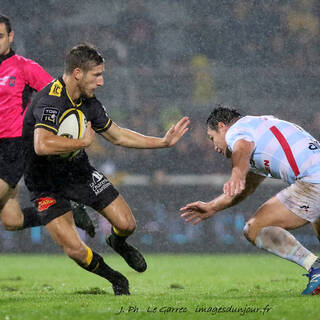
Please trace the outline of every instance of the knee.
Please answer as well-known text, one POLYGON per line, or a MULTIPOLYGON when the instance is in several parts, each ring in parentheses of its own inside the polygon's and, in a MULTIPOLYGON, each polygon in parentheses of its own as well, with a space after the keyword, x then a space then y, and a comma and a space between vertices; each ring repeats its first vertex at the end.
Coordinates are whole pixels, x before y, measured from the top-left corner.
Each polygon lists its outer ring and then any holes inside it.
POLYGON ((88 253, 88 249, 87 248, 83 243, 78 243, 80 244, 69 246, 62 247, 65 253, 65 254, 76 262, 80 264, 82 264, 86 262, 87 257, 88 253))
POLYGON ((5 223, 2 222, 2 224, 3 228, 7 231, 16 231, 21 229, 21 226, 14 225, 5 223))
POLYGON ((254 219, 250 219, 245 225, 243 229, 243 233, 247 240, 253 244, 255 244, 256 237, 258 233, 258 230, 254 222, 254 219))
POLYGON ((3 227, 6 231, 12 231, 21 230, 23 226, 23 221, 20 219, 12 219, 12 218, 7 216, 7 215, 2 214, 1 219, 1 223, 3 227))
POLYGON ((128 235, 134 232, 134 231, 136 227, 136 223, 134 219, 123 219, 117 223, 114 227, 120 231, 121 233, 128 234, 128 235))

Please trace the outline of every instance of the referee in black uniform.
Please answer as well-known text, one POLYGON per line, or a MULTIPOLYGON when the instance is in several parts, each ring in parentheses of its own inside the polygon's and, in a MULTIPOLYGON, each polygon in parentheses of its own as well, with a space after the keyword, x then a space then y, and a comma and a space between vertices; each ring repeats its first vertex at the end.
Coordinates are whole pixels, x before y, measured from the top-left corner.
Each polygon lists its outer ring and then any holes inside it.
POLYGON ((23 132, 25 159, 25 182, 41 215, 42 222, 52 237, 64 250, 66 254, 86 270, 97 274, 109 280, 112 284, 115 295, 129 294, 129 287, 128 280, 120 273, 110 268, 99 254, 91 250, 80 238, 75 227, 70 205, 70 200, 82 203, 93 208, 106 218, 112 225, 112 233, 106 238, 106 242, 125 259, 129 266, 139 272, 145 271, 147 266, 142 254, 135 248, 126 242, 127 237, 132 234, 136 226, 135 219, 128 205, 119 193, 103 174, 90 165, 85 149, 92 143, 95 132, 99 133, 107 140, 114 144, 132 148, 155 148, 170 147, 176 144, 188 129, 189 119, 184 117, 161 138, 146 136, 118 126, 109 117, 104 107, 94 95, 95 88, 103 85, 104 59, 96 48, 88 44, 80 44, 69 51, 65 59, 65 68, 63 76, 54 81, 38 93, 30 106, 24 119, 23 132), (80 109, 84 114, 88 122, 84 137, 80 139, 69 139, 57 135, 59 124, 59 120, 65 111, 71 108, 80 109), (58 156, 61 154, 80 150, 74 158, 68 159, 58 156))

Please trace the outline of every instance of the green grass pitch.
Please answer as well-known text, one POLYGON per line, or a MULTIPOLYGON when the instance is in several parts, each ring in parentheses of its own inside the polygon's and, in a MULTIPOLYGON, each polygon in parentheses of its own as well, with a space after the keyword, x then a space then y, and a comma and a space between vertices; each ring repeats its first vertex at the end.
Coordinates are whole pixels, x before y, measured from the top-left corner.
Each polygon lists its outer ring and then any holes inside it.
POLYGON ((147 255, 148 269, 143 275, 133 271, 116 255, 105 256, 105 260, 128 277, 131 285, 131 296, 115 297, 107 281, 83 270, 65 256, 55 255, 1 255, 0 280, 0 319, 9 320, 21 319, 25 320, 54 319, 58 320, 131 319, 276 319, 319 319, 319 309, 320 297, 316 296, 303 297, 300 293, 306 286, 307 278, 300 276, 305 271, 298 266, 276 257, 268 255, 147 255))

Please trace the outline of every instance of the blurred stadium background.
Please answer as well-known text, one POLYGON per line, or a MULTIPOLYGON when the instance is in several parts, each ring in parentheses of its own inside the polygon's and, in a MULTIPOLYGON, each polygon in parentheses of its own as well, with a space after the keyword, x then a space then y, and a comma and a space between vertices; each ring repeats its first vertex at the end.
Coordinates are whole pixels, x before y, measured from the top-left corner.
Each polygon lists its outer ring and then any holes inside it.
MULTIPOLYGON (((101 49, 106 59, 105 86, 97 91, 97 95, 106 106, 112 119, 120 125, 151 135, 161 135, 182 115, 190 116, 192 122, 190 131, 175 148, 168 150, 131 150, 113 146, 98 139, 89 152, 93 163, 112 180, 126 199, 136 216, 138 227, 132 239, 144 252, 259 252, 242 237, 243 224, 259 205, 283 187, 281 183, 268 181, 253 196, 240 205, 196 227, 185 224, 179 217, 179 208, 190 201, 199 200, 208 201, 220 192, 230 165, 211 149, 206 138, 205 122, 214 102, 235 104, 245 114, 273 114, 301 125, 315 136, 319 137, 320 117, 319 102, 320 2, 316 0, 272 0, 268 1, 248 0, 127 0, 103 0, 87 1, 65 0, 1 0, 0 11, 11 18, 15 34, 15 48, 17 52, 38 62, 54 76, 62 73, 63 58, 66 50, 79 42, 89 41, 101 49)), ((0 251, 5 252, 60 252, 42 227, 18 232, 7 232, 0 228, 0 251)), ((103 237, 111 228, 93 212, 89 212, 98 227, 95 239, 86 239, 91 246, 103 252, 106 248, 103 237)), ((294 234, 309 248, 317 248, 318 242, 309 225, 294 234)), ((20 195, 23 206, 31 205, 22 181, 20 195)))

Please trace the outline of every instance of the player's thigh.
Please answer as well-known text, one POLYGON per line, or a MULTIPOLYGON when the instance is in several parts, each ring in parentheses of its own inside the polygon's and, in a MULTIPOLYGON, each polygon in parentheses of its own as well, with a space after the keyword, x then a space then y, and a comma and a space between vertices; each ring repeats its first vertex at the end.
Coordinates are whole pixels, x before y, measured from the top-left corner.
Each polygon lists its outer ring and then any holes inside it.
POLYGON ((66 197, 74 201, 82 203, 94 209, 108 219, 110 223, 118 229, 125 232, 132 232, 136 227, 135 219, 127 203, 126 202, 113 185, 103 174, 91 166, 89 172, 83 180, 77 179, 75 177, 75 183, 64 190, 64 193, 66 197))
POLYGON ((66 254, 75 260, 79 262, 85 261, 87 254, 87 247, 81 239, 76 229, 73 218, 73 213, 70 211, 65 214, 58 217, 49 222, 46 226, 47 230, 56 243, 60 245, 64 250, 66 254))
POLYGON ((133 214, 127 203, 121 195, 118 196, 118 197, 107 206, 103 209, 99 211, 105 218, 107 218, 112 225, 121 230, 133 231, 135 229, 136 225, 135 219, 133 214))
POLYGON ((260 207, 252 218, 247 222, 248 229, 247 231, 250 239, 254 240, 262 228, 269 226, 277 226, 286 229, 294 229, 302 226, 310 222, 298 216, 287 208, 279 199, 276 195, 266 202, 260 207))

